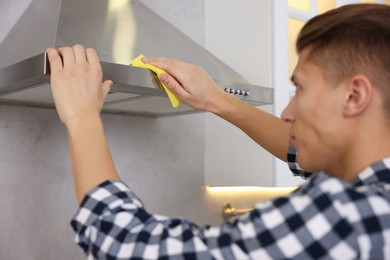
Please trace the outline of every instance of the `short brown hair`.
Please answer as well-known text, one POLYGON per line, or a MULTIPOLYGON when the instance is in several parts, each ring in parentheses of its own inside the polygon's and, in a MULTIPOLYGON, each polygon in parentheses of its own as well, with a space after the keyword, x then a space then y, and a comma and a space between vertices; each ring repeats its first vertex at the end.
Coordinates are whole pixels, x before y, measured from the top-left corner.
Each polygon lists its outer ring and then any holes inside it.
POLYGON ((359 73, 365 74, 371 81, 383 94, 383 100, 389 116, 390 114, 390 6, 378 4, 353 4, 334 9, 313 18, 306 23, 298 36, 296 44, 297 52, 300 53, 304 48, 309 47, 310 49, 309 59, 319 66, 325 71, 325 75, 330 82, 335 85, 343 79, 354 74, 359 73))

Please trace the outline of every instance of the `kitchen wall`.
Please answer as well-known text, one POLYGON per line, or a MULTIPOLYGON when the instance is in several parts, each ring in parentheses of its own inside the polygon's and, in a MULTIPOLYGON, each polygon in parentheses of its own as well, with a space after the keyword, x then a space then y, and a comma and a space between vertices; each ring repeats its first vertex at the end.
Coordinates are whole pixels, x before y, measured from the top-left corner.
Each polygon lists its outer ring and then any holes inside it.
MULTIPOLYGON (((66 133, 54 110, 5 106, 0 106, 0 167, 1 171, 0 188, 0 221, 1 225, 0 240, 0 259, 83 259, 81 252, 73 243, 73 235, 68 222, 77 209, 68 154, 68 146, 66 133)), ((202 163, 202 114, 156 119, 123 116, 103 115, 109 142, 116 165, 123 178, 143 200, 147 208, 154 212, 171 216, 179 215, 189 217, 200 223, 206 223, 218 217, 208 206, 203 188, 202 163)))
MULTIPOLYGON (((68 153, 67 135, 54 110, 0 105, 0 205, 1 209, 0 218, 0 259, 16 260, 41 259, 85 259, 84 254, 73 242, 73 233, 69 225, 70 220, 77 208, 68 153)), ((232 198, 225 196, 209 194, 203 186, 203 133, 204 128, 203 113, 189 115, 159 118, 155 119, 129 116, 103 115, 104 124, 115 163, 123 179, 143 200, 147 209, 153 212, 170 216, 183 216, 191 219, 200 224, 217 224, 222 221, 221 214, 222 206, 228 197, 238 204, 252 205, 265 196, 236 196, 232 198)), ((204 1, 196 0, 142 0, 150 7, 184 31, 195 40, 202 44, 204 40, 204 1)), ((13 12, 22 13, 23 8, 27 8, 31 0, 19 0, 18 8, 0 9, 0 37, 5 37, 15 18, 13 12)))

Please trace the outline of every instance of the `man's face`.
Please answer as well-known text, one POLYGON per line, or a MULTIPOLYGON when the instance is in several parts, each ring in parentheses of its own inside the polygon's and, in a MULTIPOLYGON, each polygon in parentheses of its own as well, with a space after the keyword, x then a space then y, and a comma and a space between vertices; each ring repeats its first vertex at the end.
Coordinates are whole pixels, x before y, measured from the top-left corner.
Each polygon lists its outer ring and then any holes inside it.
POLYGON ((320 171, 331 171, 337 161, 341 159, 343 141, 340 134, 340 127, 342 127, 342 110, 343 96, 342 87, 329 86, 326 80, 322 69, 308 60, 309 50, 305 49, 300 54, 299 61, 292 76, 292 80, 296 86, 296 94, 292 99, 282 114, 282 119, 291 124, 290 137, 290 144, 296 148, 298 157, 297 161, 304 170, 313 172, 320 171))

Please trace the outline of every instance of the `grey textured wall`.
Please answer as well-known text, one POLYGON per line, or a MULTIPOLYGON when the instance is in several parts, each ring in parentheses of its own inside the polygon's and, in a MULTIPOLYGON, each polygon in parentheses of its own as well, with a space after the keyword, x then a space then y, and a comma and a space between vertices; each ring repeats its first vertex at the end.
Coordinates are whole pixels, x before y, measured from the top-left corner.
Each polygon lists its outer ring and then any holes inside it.
MULTIPOLYGON (((15 107, 2 105, 0 109, 0 169, 1 173, 0 186, 0 221, 1 225, 0 240, 0 259, 84 259, 81 250, 73 244, 73 233, 68 223, 77 208, 71 175, 66 131, 58 119, 55 111, 46 109, 15 107)), ((173 216, 184 216, 189 217, 199 223, 206 223, 215 218, 212 212, 208 212, 203 190, 202 155, 203 144, 202 115, 194 115, 156 119, 110 115, 103 115, 106 131, 116 165, 125 182, 142 197, 147 208, 153 212, 173 216)))

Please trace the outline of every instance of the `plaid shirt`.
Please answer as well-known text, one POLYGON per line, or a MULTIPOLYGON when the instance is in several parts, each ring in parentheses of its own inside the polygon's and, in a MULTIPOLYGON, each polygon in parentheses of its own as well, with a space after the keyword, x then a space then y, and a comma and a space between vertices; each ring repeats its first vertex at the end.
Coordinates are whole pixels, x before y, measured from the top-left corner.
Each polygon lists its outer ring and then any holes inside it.
MULTIPOLYGON (((288 196, 275 199, 257 205, 253 211, 232 222, 228 222, 216 227, 199 227, 185 219, 179 218, 174 219, 148 213, 144 208, 142 203, 124 183, 117 181, 106 181, 87 194, 71 224, 76 233, 76 242, 83 248, 89 259, 244 259, 390 259, 390 157, 372 165, 359 174, 357 178, 351 183, 343 181, 326 173, 316 173, 302 186, 288 196)), ((297 165, 291 164, 298 174, 302 172, 297 165)))

